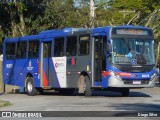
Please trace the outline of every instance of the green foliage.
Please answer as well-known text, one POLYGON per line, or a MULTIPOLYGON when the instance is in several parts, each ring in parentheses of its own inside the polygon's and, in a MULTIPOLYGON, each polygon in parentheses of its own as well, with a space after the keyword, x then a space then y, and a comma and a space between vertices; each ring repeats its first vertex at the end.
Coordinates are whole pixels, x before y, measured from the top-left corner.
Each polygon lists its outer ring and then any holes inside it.
MULTIPOLYGON (((20 0, 15 0, 10 2, 6 2, 6 0, 1 0, 0 5, 0 24, 1 28, 0 35, 0 40, 2 40, 2 37, 12 37, 32 34, 36 34, 42 30, 51 29, 58 29, 66 27, 90 27, 90 8, 89 4, 90 0, 86 1, 82 0, 78 3, 82 4, 78 7, 75 7, 74 0, 33 0, 28 2, 28 0, 18 1, 20 0)), ((160 38, 160 30, 159 26, 160 22, 160 11, 154 13, 154 11, 160 9, 160 0, 94 0, 96 9, 95 10, 94 26, 97 27, 97 26, 118 25, 129 24, 146 26, 150 27, 154 29, 155 37, 156 39, 160 38)))
POLYGON ((4 37, 4 33, 1 29, 0 27, 0 41, 1 43, 4 37))
MULTIPOLYGON (((6 37, 16 37, 26 35, 36 34, 43 30, 50 29, 60 29, 66 27, 91 27, 90 8, 90 3, 89 5, 90 0, 79 0, 78 2, 75 0, 32 0, 30 1, 26 0, 20 1, 22 0, 0 0, 0 42, 6 37), (76 2, 80 5, 76 6, 76 2)), ((136 25, 146 26, 152 28, 154 32, 156 46, 159 41, 160 37, 160 0, 94 0, 95 4, 95 16, 92 21, 95 27, 105 26, 112 25, 121 25, 125 24, 136 25)))

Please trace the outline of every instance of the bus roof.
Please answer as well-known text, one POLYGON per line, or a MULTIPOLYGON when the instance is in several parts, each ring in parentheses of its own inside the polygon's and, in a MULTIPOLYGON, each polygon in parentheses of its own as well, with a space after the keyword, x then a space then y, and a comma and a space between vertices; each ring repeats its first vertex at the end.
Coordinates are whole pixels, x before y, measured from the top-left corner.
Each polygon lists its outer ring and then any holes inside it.
POLYGON ((31 35, 25 36, 14 38, 5 38, 5 41, 3 42, 10 42, 15 41, 13 42, 23 41, 36 39, 40 39, 52 37, 59 37, 66 36, 72 34, 76 34, 81 33, 86 34, 84 33, 92 32, 93 37, 94 36, 101 35, 106 35, 106 33, 108 34, 110 33, 110 29, 115 28, 128 28, 143 29, 149 29, 151 28, 140 26, 124 25, 122 26, 108 26, 93 28, 71 28, 57 29, 49 30, 45 30, 36 35, 31 35))
POLYGON ((10 42, 15 41, 13 42, 24 41, 29 40, 38 39, 43 36, 35 35, 27 35, 29 36, 25 36, 13 38, 5 38, 4 42, 10 42))
POLYGON ((31 35, 19 37, 13 38, 5 38, 5 41, 3 42, 13 42, 13 41, 15 42, 29 40, 38 39, 43 38, 47 36, 48 37, 53 37, 53 36, 57 37, 64 36, 68 34, 78 33, 79 31, 79 33, 82 32, 86 31, 86 32, 92 29, 88 28, 65 28, 63 29, 57 29, 49 30, 45 30, 36 35, 31 35))
POLYGON ((57 29, 49 30, 45 30, 39 33, 40 34, 47 34, 60 33, 68 33, 73 32, 71 33, 76 32, 78 32, 90 30, 90 28, 65 28, 63 29, 57 29))

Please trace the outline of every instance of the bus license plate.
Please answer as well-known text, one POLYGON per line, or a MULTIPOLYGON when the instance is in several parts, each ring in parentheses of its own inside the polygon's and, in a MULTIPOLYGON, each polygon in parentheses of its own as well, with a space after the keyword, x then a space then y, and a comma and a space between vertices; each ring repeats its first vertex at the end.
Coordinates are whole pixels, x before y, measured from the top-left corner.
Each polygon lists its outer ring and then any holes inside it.
POLYGON ((141 81, 133 81, 133 84, 141 84, 141 81))

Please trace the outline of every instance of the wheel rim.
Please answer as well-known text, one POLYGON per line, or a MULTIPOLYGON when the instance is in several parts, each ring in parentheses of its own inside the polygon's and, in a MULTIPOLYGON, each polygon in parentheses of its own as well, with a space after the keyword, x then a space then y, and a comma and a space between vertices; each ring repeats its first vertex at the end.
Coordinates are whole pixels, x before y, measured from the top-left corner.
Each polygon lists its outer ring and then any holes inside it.
POLYGON ((33 86, 29 81, 27 87, 27 88, 29 92, 31 92, 33 88, 33 86))

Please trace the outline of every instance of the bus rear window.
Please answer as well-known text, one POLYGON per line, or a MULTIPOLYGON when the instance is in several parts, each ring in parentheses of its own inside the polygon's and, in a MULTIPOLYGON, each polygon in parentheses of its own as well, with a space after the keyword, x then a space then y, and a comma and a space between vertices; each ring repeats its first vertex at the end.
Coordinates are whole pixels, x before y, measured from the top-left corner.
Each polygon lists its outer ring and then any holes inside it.
POLYGON ((6 58, 7 60, 14 59, 15 59, 15 55, 16 45, 15 43, 6 43, 6 58))

